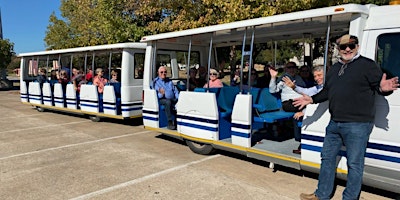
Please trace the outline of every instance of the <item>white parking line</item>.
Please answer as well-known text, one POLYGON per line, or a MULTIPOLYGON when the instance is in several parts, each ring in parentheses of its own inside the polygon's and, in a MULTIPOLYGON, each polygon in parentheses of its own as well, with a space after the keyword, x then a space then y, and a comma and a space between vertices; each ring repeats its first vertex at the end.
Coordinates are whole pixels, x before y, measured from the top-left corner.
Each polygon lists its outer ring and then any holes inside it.
POLYGON ((219 157, 221 156, 219 155, 212 155, 214 156, 209 156, 200 160, 195 161, 181 165, 171 168, 155 173, 142 177, 126 182, 116 185, 106 188, 93 192, 80 196, 70 199, 71 200, 82 200, 91 198, 95 196, 109 192, 125 187, 139 183, 140 183, 149 179, 157 177, 171 172, 176 171, 189 166, 192 165, 200 163, 205 161, 219 157))
POLYGON ((38 150, 36 151, 28 152, 20 154, 17 154, 5 157, 0 158, 0 160, 3 160, 17 157, 35 154, 44 152, 49 151, 55 150, 72 147, 88 144, 100 142, 126 137, 137 135, 150 132, 152 131, 142 131, 140 132, 139 132, 128 134, 117 136, 112 137, 104 138, 97 140, 90 141, 79 143, 71 144, 63 146, 56 147, 38 150))
POLYGON ((24 115, 9 117, 0 117, 0 120, 7 119, 16 118, 27 117, 31 117, 36 116, 45 115, 45 113, 40 113, 42 114, 36 114, 28 115, 24 115))
POLYGON ((2 133, 15 132, 28 130, 44 128, 49 127, 51 127, 65 125, 75 124, 91 122, 92 121, 86 120, 85 121, 81 121, 65 123, 59 124, 55 124, 43 126, 32 127, 23 129, 17 129, 5 131, 1 131, 0 134, 2 133))

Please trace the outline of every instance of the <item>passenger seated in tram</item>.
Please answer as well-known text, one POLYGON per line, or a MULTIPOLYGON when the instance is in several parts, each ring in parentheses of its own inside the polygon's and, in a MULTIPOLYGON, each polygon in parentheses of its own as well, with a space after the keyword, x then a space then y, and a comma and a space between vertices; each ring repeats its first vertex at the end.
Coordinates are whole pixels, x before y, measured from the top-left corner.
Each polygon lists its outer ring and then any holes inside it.
POLYGON ((114 88, 114 92, 115 92, 117 98, 120 98, 121 96, 121 83, 119 81, 119 76, 118 76, 119 74, 117 70, 112 70, 111 74, 111 78, 109 82, 114 88))
POLYGON ((309 67, 305 65, 304 64, 301 68, 300 66, 299 72, 299 76, 301 77, 305 84, 306 88, 312 87, 316 85, 316 84, 313 78, 313 75, 309 67))
POLYGON ((257 85, 258 80, 258 76, 257 71, 254 70, 256 69, 252 69, 250 79, 250 86, 248 83, 248 77, 247 79, 248 73, 245 73, 246 76, 244 76, 243 88, 244 90, 248 90, 252 87, 256 87, 257 85))
POLYGON ((39 71, 37 78, 37 82, 39 82, 40 86, 41 89, 43 85, 43 83, 47 82, 46 69, 44 68, 40 68, 39 71))
POLYGON ((269 70, 269 68, 274 68, 271 65, 267 64, 264 65, 263 76, 259 77, 257 83, 256 87, 259 88, 265 88, 269 87, 270 79, 271 81, 271 76, 269 70))
POLYGON ((204 84, 205 83, 201 84, 201 81, 196 77, 197 75, 197 69, 195 68, 190 68, 189 73, 189 90, 192 91, 196 88, 198 87, 202 87, 204 84))
POLYGON ((118 72, 116 70, 112 70, 111 74, 111 78, 109 82, 112 83, 118 83, 119 81, 118 72))
MULTIPOLYGON (((319 66, 316 66, 312 71, 314 79, 314 80, 317 84, 318 85, 312 87, 306 88, 298 86, 289 78, 287 77, 283 77, 283 79, 282 79, 286 85, 287 86, 293 89, 298 93, 301 94, 305 94, 309 96, 312 96, 318 93, 322 90, 324 81, 324 71, 323 67, 319 66)), ((295 125, 294 128, 294 136, 296 141, 300 142, 301 138, 301 127, 299 127, 295 125)), ((305 108, 300 112, 296 112, 294 116, 294 119, 301 122, 305 112, 305 108)), ((293 153, 300 154, 301 150, 300 145, 299 145, 298 149, 293 150, 293 153)))
POLYGON ((157 94, 159 101, 161 105, 164 105, 165 109, 165 113, 168 121, 168 125, 167 128, 172 130, 176 129, 176 126, 172 116, 173 114, 173 110, 175 105, 178 100, 179 95, 178 90, 174 85, 172 81, 167 77, 167 68, 164 66, 160 66, 158 69, 158 77, 155 78, 153 84, 154 82, 154 88, 157 92, 157 94))
POLYGON ((57 76, 58 70, 51 70, 50 75, 50 83, 52 87, 54 84, 54 83, 58 83, 58 79, 57 76))
POLYGON ((78 70, 74 77, 72 78, 72 82, 74 86, 74 90, 78 93, 80 92, 80 87, 82 84, 86 84, 86 81, 85 76, 82 70, 78 70))
POLYGON ((221 80, 219 78, 218 80, 219 74, 216 69, 210 69, 209 80, 210 81, 203 86, 205 88, 219 88, 223 87, 223 84, 221 80))
POLYGON ((96 85, 98 88, 98 93, 101 94, 103 93, 104 88, 105 84, 109 81, 107 79, 103 77, 104 72, 102 68, 97 68, 96 71, 96 75, 93 79, 93 85, 96 85))
POLYGON ((201 65, 198 69, 198 76, 199 84, 200 86, 204 86, 204 85, 207 81, 207 71, 206 67, 202 66, 201 65))
POLYGON ((240 75, 240 69, 238 69, 240 68, 236 69, 231 80, 230 85, 232 86, 236 86, 240 85, 240 80, 241 82, 240 75))
POLYGON ((61 72, 60 70, 58 74, 57 72, 57 76, 58 82, 62 85, 63 93, 67 92, 66 91, 66 85, 68 84, 70 80, 69 81, 68 75, 66 70, 61 70, 61 72))
POLYGON ((86 74, 85 77, 86 81, 88 82, 92 82, 93 80, 93 70, 92 69, 88 69, 86 74))
POLYGON ((271 73, 271 78, 269 86, 269 89, 270 93, 280 93, 281 97, 282 105, 283 110, 287 112, 297 112, 301 111, 298 108, 294 107, 292 103, 295 98, 301 97, 301 95, 296 92, 285 84, 282 79, 283 77, 287 77, 291 79, 290 80, 294 81, 296 85, 301 87, 305 87, 305 84, 301 77, 297 74, 297 67, 295 63, 294 62, 290 62, 286 64, 285 69, 285 73, 277 80, 278 71, 274 69, 270 68, 269 69, 270 75, 271 73))

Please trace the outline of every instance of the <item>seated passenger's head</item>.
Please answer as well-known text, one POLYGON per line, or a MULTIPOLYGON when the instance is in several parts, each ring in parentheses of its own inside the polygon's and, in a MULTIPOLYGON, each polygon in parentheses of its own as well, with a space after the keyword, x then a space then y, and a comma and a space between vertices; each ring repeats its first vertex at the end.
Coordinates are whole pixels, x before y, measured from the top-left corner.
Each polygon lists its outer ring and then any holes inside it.
POLYGON ((104 72, 102 68, 97 68, 96 71, 96 75, 100 77, 102 77, 104 72))
POLYGON ((210 75, 209 73, 210 80, 216 80, 218 78, 219 74, 217 71, 217 70, 214 69, 210 69, 210 75))
POLYGON ((61 70, 60 73, 60 78, 68 78, 68 75, 66 70, 61 70))
POLYGON ((292 62, 288 62, 285 66, 285 72, 288 74, 292 76, 295 76, 297 72, 297 68, 296 63, 292 62))
POLYGON ((316 66, 318 67, 314 67, 313 70, 313 74, 315 82, 319 85, 322 85, 324 81, 324 68, 321 66, 316 66))
POLYGON ((167 76, 167 68, 164 66, 160 66, 158 69, 158 75, 161 79, 165 79, 167 76))
POLYGON ((310 78, 310 70, 308 66, 304 65, 299 69, 299 74, 303 79, 307 79, 310 78))
POLYGON ((118 72, 113 70, 111 73, 111 78, 115 80, 117 80, 118 76, 118 72))
POLYGON ((40 68, 39 71, 39 75, 46 75, 46 69, 44 68, 40 68))
POLYGON ((194 68, 190 68, 189 72, 189 76, 192 78, 195 78, 197 74, 197 70, 194 68))

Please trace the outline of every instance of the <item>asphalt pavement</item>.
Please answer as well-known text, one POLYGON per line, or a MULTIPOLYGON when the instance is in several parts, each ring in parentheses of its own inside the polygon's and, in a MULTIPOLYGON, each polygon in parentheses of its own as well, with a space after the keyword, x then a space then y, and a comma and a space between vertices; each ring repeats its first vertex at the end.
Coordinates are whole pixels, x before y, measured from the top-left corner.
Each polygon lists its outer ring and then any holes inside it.
MULTIPOLYGON (((274 170, 268 168, 268 163, 254 161, 243 156, 222 152, 208 156, 195 154, 181 141, 164 136, 156 132, 145 130, 140 119, 124 121, 109 119, 94 123, 84 116, 50 111, 38 112, 33 107, 20 103, 18 90, 0 91, 0 200, 28 199, 123 199, 176 200, 199 199, 235 200, 250 199, 269 199, 286 200, 299 199, 300 192, 313 192, 317 183, 316 175, 310 174, 304 176, 302 172, 281 167, 274 170)), ((386 192, 370 188, 363 188, 361 199, 381 200, 394 198, 386 192)), ((334 199, 341 199, 343 184, 337 187, 334 199)))

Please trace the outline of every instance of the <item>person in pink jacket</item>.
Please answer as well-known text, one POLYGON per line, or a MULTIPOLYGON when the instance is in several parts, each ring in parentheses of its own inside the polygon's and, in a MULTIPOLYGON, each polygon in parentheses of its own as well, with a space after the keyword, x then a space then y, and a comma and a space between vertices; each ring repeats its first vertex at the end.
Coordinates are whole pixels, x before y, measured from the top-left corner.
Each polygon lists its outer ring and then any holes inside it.
POLYGON ((109 81, 107 79, 103 77, 103 74, 104 72, 102 68, 97 68, 96 71, 96 75, 93 79, 93 85, 96 85, 98 87, 98 91, 101 95, 103 92, 105 84, 109 81))
POLYGON ((219 88, 223 87, 223 84, 221 80, 219 78, 218 80, 219 74, 216 69, 210 69, 209 80, 209 82, 205 84, 203 88, 219 88))

